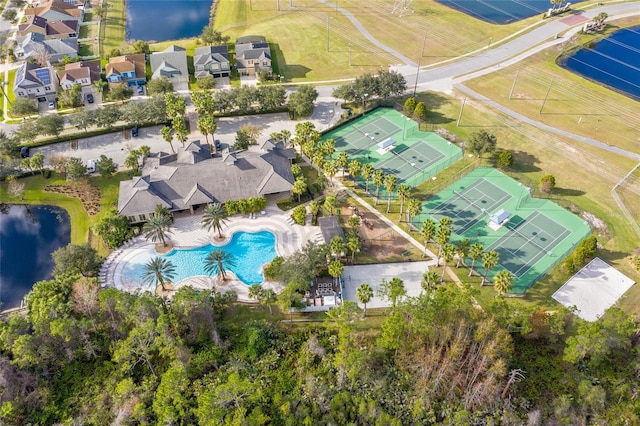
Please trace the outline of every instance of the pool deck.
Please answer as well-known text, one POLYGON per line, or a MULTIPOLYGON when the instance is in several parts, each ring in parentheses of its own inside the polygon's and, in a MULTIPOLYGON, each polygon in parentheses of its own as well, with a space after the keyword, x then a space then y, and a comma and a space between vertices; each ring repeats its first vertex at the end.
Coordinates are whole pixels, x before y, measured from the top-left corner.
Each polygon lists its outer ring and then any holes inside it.
MULTIPOLYGON (((276 251, 279 256, 288 256, 301 249, 309 241, 324 242, 319 227, 296 225, 290 217, 290 212, 282 212, 276 205, 269 205, 264 211, 251 217, 244 215, 236 215, 227 219, 223 229, 224 240, 216 240, 217 232, 207 232, 200 224, 203 215, 183 216, 175 219, 170 238, 175 248, 192 248, 210 244, 220 246, 228 243, 234 233, 238 231, 252 232, 269 231, 276 236, 276 251)), ((155 244, 148 242, 141 235, 130 240, 109 255, 103 264, 99 277, 104 286, 112 286, 121 290, 135 293, 154 290, 138 281, 130 280, 122 274, 127 261, 144 253, 155 254, 155 244)), ((227 280, 222 284, 217 277, 205 276, 190 277, 174 284, 177 289, 184 286, 191 286, 197 289, 215 289, 220 292, 235 291, 240 302, 256 302, 248 297, 249 286, 238 280, 233 272, 227 272, 227 280)), ((274 282, 263 282, 264 288, 270 288, 278 293, 284 288, 282 284, 274 282)))

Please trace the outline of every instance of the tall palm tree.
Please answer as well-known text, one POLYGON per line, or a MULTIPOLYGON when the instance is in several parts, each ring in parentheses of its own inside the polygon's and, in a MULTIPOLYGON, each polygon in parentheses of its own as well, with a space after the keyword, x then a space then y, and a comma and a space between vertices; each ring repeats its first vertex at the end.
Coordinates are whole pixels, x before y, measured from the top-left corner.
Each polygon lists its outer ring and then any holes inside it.
POLYGON ((344 240, 340 237, 336 236, 331 239, 330 244, 330 251, 334 256, 337 260, 339 258, 341 254, 345 251, 345 244, 344 240))
POLYGON ((435 240, 439 247, 437 259, 437 263, 439 266, 439 261, 442 254, 443 245, 449 242, 452 230, 451 229, 451 221, 448 217, 444 217, 440 219, 436 233, 435 240))
POLYGON ((483 253, 484 249, 483 245, 479 243, 475 243, 470 246, 469 253, 469 257, 470 257, 472 261, 471 263, 469 272, 468 277, 471 277, 474 271, 474 266, 476 261, 480 258, 481 258, 483 253))
POLYGON ((379 196, 380 189, 384 182, 384 174, 383 170, 375 170, 372 177, 372 182, 376 187, 375 201, 375 205, 377 205, 379 196))
POLYGON ((410 231, 411 229, 412 218, 413 218, 419 214, 422 208, 422 204, 419 199, 415 198, 411 198, 408 200, 407 207, 407 211, 408 221, 410 228, 409 227, 410 231))
POLYGON ((463 239, 458 241, 454 244, 455 246, 455 253, 458 257, 457 261, 456 268, 459 268, 461 264, 464 264, 464 258, 466 258, 469 252, 470 248, 470 241, 467 239, 463 239))
POLYGON ((327 194, 327 196, 326 196, 323 204, 323 208, 325 212, 325 215, 328 211, 329 216, 332 216, 336 207, 337 203, 337 199, 335 194, 327 194))
POLYGON ((276 294, 273 290, 269 288, 270 289, 265 289, 261 292, 259 300, 261 304, 267 305, 269 309, 270 315, 273 315, 272 310, 272 304, 276 302, 277 298, 276 294))
POLYGON ((209 232, 212 228, 214 231, 218 231, 218 236, 221 240, 222 237, 221 230, 222 230, 222 226, 226 224, 227 212, 223 205, 220 203, 213 203, 207 205, 204 210, 203 216, 201 221, 201 225, 209 232))
POLYGON ((430 292, 436 289, 436 287, 440 279, 437 272, 433 271, 429 271, 424 274, 421 282, 421 286, 426 292, 430 292))
POLYGON ((324 168, 323 169, 329 178, 331 185, 333 185, 332 180, 332 179, 336 174, 338 170, 338 166, 335 160, 329 160, 324 164, 324 168))
POLYGON ((369 284, 363 283, 356 290, 356 297, 358 301, 364 305, 363 313, 363 317, 366 317, 366 306, 370 301, 374 295, 373 291, 369 284))
POLYGON ((281 136, 285 146, 286 148, 288 145, 288 143, 291 139, 291 132, 287 130, 282 130, 280 133, 281 136))
POLYGON ((167 235, 171 233, 171 227, 172 219, 170 215, 162 214, 154 214, 143 226, 142 231, 146 239, 150 239, 154 243, 159 240, 163 244, 163 248, 167 246, 166 241, 167 235))
POLYGON ((397 178, 395 175, 391 174, 387 174, 384 179, 384 185, 387 192, 387 208, 386 213, 388 214, 390 210, 390 204, 391 196, 396 187, 397 182, 397 178))
POLYGON ((249 287, 248 294, 249 298, 254 299, 259 301, 261 297, 263 290, 261 285, 252 285, 249 287))
POLYGON ((447 243, 442 246, 442 248, 443 270, 441 278, 441 282, 445 281, 444 280, 444 277, 447 266, 454 258, 455 252, 455 248, 453 244, 447 243))
POLYGON ((428 243, 432 240, 435 234, 436 230, 436 224, 434 220, 428 217, 422 224, 420 231, 420 234, 423 239, 424 243, 424 247, 425 249, 422 257, 426 257, 428 243))
POLYGON ((353 264, 355 257, 355 253, 359 250, 360 250, 362 244, 360 238, 357 236, 352 236, 348 238, 347 243, 347 247, 351 253, 352 255, 351 260, 353 264))
POLYGON ((404 184, 399 185, 397 192, 398 199, 400 202, 400 212, 399 221, 401 221, 404 208, 404 203, 410 194, 411 191, 411 187, 407 184, 402 183, 404 184))
POLYGON ((482 259, 484 269, 485 267, 485 272, 482 278, 481 285, 484 285, 489 271, 498 265, 499 261, 499 254, 495 251, 491 251, 484 253, 482 259))
POLYGON ((226 279, 226 269, 236 266, 236 262, 234 256, 230 253, 224 250, 220 249, 216 249, 209 253, 206 257, 204 261, 204 269, 208 274, 213 275, 221 275, 224 282, 226 279))
POLYGON ((161 130, 161 134, 164 140, 169 143, 172 151, 175 155, 175 150, 173 147, 172 142, 174 134, 174 132, 172 128, 168 126, 164 126, 161 130))
POLYGON ((367 163, 362 166, 361 171, 360 173, 365 180, 365 193, 369 193, 368 188, 369 181, 372 177, 375 170, 373 166, 372 165, 367 163))
POLYGON ((165 258, 158 257, 154 257, 144 266, 142 280, 150 285, 157 284, 161 285, 163 291, 166 291, 165 282, 174 279, 176 272, 176 267, 170 261, 165 258))
POLYGON ((349 162, 348 153, 345 151, 343 151, 338 154, 337 159, 336 161, 338 166, 342 169, 342 178, 344 179, 346 170, 349 162))
POLYGON ((340 261, 336 260, 329 263, 328 268, 329 275, 331 275, 334 279, 335 280, 342 275, 343 271, 344 271, 344 267, 340 261))
POLYGON ((320 204, 317 200, 312 200, 308 205, 309 211, 312 215, 314 221, 314 223, 317 218, 317 216, 320 210, 320 204))
POLYGON ((293 195, 297 195, 298 202, 302 201, 301 200, 301 195, 305 193, 307 189, 307 185, 304 177, 300 175, 295 181, 292 188, 293 195))
POLYGON ((506 270, 501 270, 494 276, 494 287, 500 295, 504 294, 509 291, 512 287, 514 283, 515 277, 510 271, 506 270))
POLYGON ((348 167, 348 171, 355 185, 356 179, 357 177, 360 173, 362 166, 362 165, 359 161, 354 159, 350 161, 348 167))
POLYGON ((214 116, 210 115, 200 115, 197 120, 198 130, 205 136, 205 140, 208 144, 208 135, 213 135, 217 129, 217 124, 214 116))

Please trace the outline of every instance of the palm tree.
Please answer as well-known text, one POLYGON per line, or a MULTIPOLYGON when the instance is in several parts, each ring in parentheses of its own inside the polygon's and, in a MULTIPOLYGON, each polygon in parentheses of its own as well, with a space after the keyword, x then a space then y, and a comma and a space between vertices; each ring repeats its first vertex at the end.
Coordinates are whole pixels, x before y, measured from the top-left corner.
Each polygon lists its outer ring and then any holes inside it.
POLYGON ((434 220, 428 217, 422 224, 420 231, 420 234, 424 241, 424 252, 422 257, 426 257, 428 243, 433 239, 436 229, 436 224, 434 220))
POLYGON ((341 254, 345 251, 345 243, 342 237, 336 236, 331 239, 330 244, 330 251, 334 256, 337 260, 339 258, 341 254))
POLYGON ((326 163, 325 158, 323 153, 318 151, 313 155, 312 162, 315 165, 320 169, 324 170, 324 166, 326 163))
POLYGON ((320 205, 318 201, 314 200, 312 200, 308 205, 309 211, 312 215, 312 218, 314 222, 317 218, 320 208, 320 205))
POLYGON ((484 285, 489 271, 498 265, 499 261, 499 254, 495 251, 491 251, 484 253, 482 259, 484 269, 485 267, 485 272, 482 278, 481 285, 484 285))
POLYGON ((372 177, 375 171, 374 167, 370 164, 364 164, 361 169, 360 173, 365 180, 365 193, 368 193, 368 187, 369 181, 372 177))
POLYGON ((275 292, 271 289, 265 289, 261 292, 259 300, 261 304, 263 304, 267 305, 269 309, 270 315, 273 315, 272 310, 272 304, 276 302, 277 298, 277 296, 275 292))
POLYGON ((176 273, 176 267, 170 261, 165 258, 158 257, 154 257, 144 266, 142 280, 150 285, 159 284, 162 286, 162 290, 166 292, 165 282, 174 278, 176 273))
POLYGON ((206 257, 204 261, 204 269, 208 274, 213 275, 221 275, 224 282, 226 279, 226 269, 232 267, 236 266, 236 261, 232 254, 224 250, 220 249, 216 249, 209 253, 206 257))
POLYGON ((435 240, 439 247, 437 259, 437 263, 439 266, 439 262, 442 252, 443 245, 449 242, 452 230, 451 229, 451 221, 448 217, 444 217, 440 219, 436 233, 435 240))
POLYGON ((387 174, 384 179, 384 183, 386 191, 387 191, 387 208, 386 213, 388 214, 390 210, 390 204, 391 196, 396 187, 397 179, 396 175, 391 174, 387 174))
POLYGON ((332 180, 333 178, 336 174, 338 170, 338 166, 335 160, 328 160, 324 165, 324 171, 327 175, 328 176, 331 183, 331 185, 333 185, 332 180))
POLYGON ((359 161, 354 159, 354 160, 350 161, 348 167, 348 171, 355 185, 357 176, 358 176, 361 170, 362 166, 362 165, 359 161))
POLYGON ((222 240, 222 233, 221 235, 222 226, 226 224, 227 212, 223 205, 219 203, 213 203, 206 206, 204 210, 203 216, 201 221, 201 225, 209 232, 212 228, 214 231, 218 230, 218 238, 222 240))
POLYGON ((401 221, 404 207, 404 203, 410 194, 411 190, 411 187, 407 184, 402 183, 404 184, 399 185, 397 192, 398 199, 400 202, 400 212, 399 221, 401 221))
POLYGON ((287 130, 282 130, 280 133, 281 136, 284 143, 285 147, 287 147, 287 145, 290 140, 291 136, 291 132, 287 130))
POLYGON ((323 206, 325 213, 328 212, 329 216, 332 216, 334 212, 337 202, 336 195, 334 194, 327 194, 324 201, 323 206))
POLYGON ((260 285, 251 285, 250 287, 249 285, 248 295, 249 297, 258 301, 261 299, 261 295, 263 291, 262 286, 260 285))
POLYGON ((154 214, 143 226, 142 231, 146 239, 150 239, 154 243, 159 240, 163 244, 163 248, 167 246, 166 242, 167 234, 171 233, 171 227, 172 219, 170 215, 162 214, 154 214))
POLYGON ((471 277, 473 272, 474 272, 474 266, 476 261, 482 256, 484 249, 483 245, 478 243, 475 243, 470 246, 469 253, 469 257, 470 257, 472 261, 469 272, 468 277, 471 277))
POLYGON ((340 261, 336 260, 329 263, 328 268, 329 275, 330 275, 335 279, 342 275, 344 268, 344 267, 340 261))
POLYGON ((293 185, 292 190, 293 194, 297 195, 298 202, 302 201, 301 200, 301 195, 306 192, 307 188, 307 185, 303 176, 301 176, 296 179, 293 185))
POLYGON ((427 292, 434 291, 440 279, 437 272, 433 271, 429 271, 424 274, 421 283, 421 287, 427 292))
POLYGON ((377 205, 378 201, 379 194, 380 188, 383 185, 384 181, 384 172, 381 170, 376 170, 373 174, 372 178, 372 182, 376 187, 375 201, 375 205, 377 205))
POLYGON ((373 291, 369 284, 363 283, 356 290, 356 297, 358 301, 364 305, 363 314, 363 318, 366 317, 366 306, 370 301, 374 295, 373 291))
POLYGON ((343 151, 338 154, 337 159, 336 161, 338 166, 342 169, 342 176, 344 180, 344 178, 346 169, 348 165, 349 161, 348 155, 346 151, 343 151))
POLYGON ((420 212, 422 208, 422 203, 416 198, 411 198, 408 200, 407 207, 407 211, 409 227, 409 230, 411 230, 411 226, 412 218, 418 215, 420 212))
POLYGON ((501 270, 494 276, 494 287, 500 295, 504 294, 509 291, 512 287, 514 283, 515 277, 510 271, 506 270, 501 270))
POLYGON ((172 152, 172 153, 176 154, 172 144, 174 133, 172 128, 168 126, 164 126, 161 130, 161 134, 164 140, 170 144, 172 152))
POLYGON ((469 252, 470 248, 470 241, 467 239, 463 239, 458 241, 454 244, 455 246, 455 253, 458 257, 457 261, 456 268, 459 268, 461 264, 464 264, 464 258, 466 258, 469 252))
POLYGON ((322 143, 321 148, 321 152, 325 155, 330 156, 328 157, 332 158, 332 156, 335 151, 335 140, 333 139, 327 139, 322 143))
POLYGON ((354 262, 355 257, 355 253, 360 250, 361 246, 361 241, 359 237, 357 236, 352 236, 348 238, 347 243, 347 247, 351 253, 352 255, 351 261, 354 262))
POLYGON ((347 219, 347 223, 350 228, 354 230, 361 224, 361 220, 359 216, 355 215, 353 215, 347 219))
POLYGON ((197 120, 198 130, 205 136, 205 140, 208 144, 208 136, 209 134, 213 135, 217 128, 217 124, 214 116, 210 115, 200 115, 197 120))
POLYGON ((444 276, 448 263, 452 261, 454 258, 455 252, 455 248, 453 244, 447 243, 442 246, 442 258, 444 263, 443 266, 443 270, 441 278, 441 282, 445 281, 444 280, 444 276))

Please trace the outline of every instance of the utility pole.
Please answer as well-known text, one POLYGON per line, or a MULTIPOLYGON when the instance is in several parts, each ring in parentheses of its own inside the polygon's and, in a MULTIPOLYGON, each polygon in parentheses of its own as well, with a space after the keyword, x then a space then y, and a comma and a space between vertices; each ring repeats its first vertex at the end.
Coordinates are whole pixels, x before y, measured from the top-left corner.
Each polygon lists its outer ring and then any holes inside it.
POLYGON ((552 87, 553 82, 555 78, 555 76, 554 76, 551 81, 547 91, 541 107, 539 113, 540 115, 542 112, 549 94, 552 87))
POLYGON ((467 99, 466 96, 463 100, 460 111, 457 122, 456 126, 459 127, 463 111, 467 99))
POLYGON ((518 72, 516 72, 514 78, 514 79, 509 96, 509 100, 511 100, 512 96, 516 83, 518 75, 518 72))
POLYGON ((419 77, 421 62, 423 56, 426 43, 427 39, 427 28, 425 28, 425 33, 423 41, 422 49, 421 50, 421 54, 419 58, 418 64, 416 72, 416 78, 414 86, 413 97, 415 98, 417 90, 417 86, 419 77))

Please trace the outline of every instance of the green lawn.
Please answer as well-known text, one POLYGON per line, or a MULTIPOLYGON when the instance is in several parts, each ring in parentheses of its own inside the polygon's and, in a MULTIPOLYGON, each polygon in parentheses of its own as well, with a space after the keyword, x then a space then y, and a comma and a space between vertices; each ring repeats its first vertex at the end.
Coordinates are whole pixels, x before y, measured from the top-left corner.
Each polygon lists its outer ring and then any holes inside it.
POLYGON ((105 0, 103 3, 103 8, 106 8, 106 18, 102 21, 100 39, 102 56, 108 56, 112 49, 124 49, 127 47, 125 42, 126 32, 125 0, 105 0))
POLYGON ((79 56, 92 56, 96 54, 96 50, 97 46, 95 42, 83 42, 79 43, 79 53, 78 51, 79 56))

